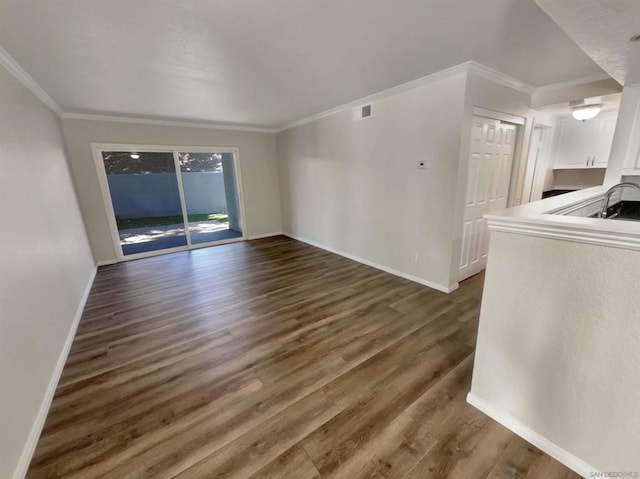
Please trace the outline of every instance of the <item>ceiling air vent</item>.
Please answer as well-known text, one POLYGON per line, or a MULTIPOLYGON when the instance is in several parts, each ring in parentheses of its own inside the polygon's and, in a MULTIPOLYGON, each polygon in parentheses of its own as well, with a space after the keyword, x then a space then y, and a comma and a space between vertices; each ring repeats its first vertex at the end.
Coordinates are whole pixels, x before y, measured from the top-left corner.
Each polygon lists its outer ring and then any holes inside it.
POLYGON ((368 104, 353 108, 353 121, 359 121, 368 118, 372 116, 372 104, 368 104))

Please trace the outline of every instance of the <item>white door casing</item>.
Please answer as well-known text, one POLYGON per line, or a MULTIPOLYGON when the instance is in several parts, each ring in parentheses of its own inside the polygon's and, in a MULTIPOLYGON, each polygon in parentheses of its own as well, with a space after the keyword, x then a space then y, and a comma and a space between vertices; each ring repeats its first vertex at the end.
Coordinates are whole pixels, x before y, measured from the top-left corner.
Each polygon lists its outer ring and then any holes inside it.
POLYGON ((489 237, 484 215, 506 208, 516 140, 516 125, 474 115, 471 134, 469 159, 459 271, 459 282, 483 270, 486 266, 489 237))
POLYGON ((541 200, 544 186, 548 153, 552 131, 552 127, 535 126, 533 129, 530 142, 529 152, 527 160, 527 173, 525 177, 524 188, 527 193, 523 193, 523 203, 541 200))
POLYGON ((532 198, 534 186, 534 179, 541 155, 543 143, 542 140, 544 133, 541 126, 535 126, 532 130, 526 164, 525 167, 525 174, 523 184, 523 188, 521 200, 521 204, 525 204, 534 200, 532 198))

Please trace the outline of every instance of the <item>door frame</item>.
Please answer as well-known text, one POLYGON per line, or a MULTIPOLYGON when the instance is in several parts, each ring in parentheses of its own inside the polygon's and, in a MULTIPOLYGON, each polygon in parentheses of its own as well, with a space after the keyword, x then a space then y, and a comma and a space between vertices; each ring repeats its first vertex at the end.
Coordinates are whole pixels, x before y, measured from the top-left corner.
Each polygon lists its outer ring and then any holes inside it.
MULTIPOLYGON (((487 115, 481 115, 473 114, 471 117, 472 123, 469 136, 467 152, 467 171, 465 185, 465 199, 468 195, 472 184, 476 183, 476 196, 479 183, 482 178, 486 179, 487 197, 479 203, 475 199, 472 206, 473 212, 472 218, 467 218, 467 205, 463 205, 462 223, 458 257, 457 279, 458 283, 480 272, 486 268, 486 255, 489 251, 484 251, 489 242, 489 234, 487 230, 484 215, 492 212, 489 208, 496 208, 491 199, 493 194, 489 189, 497 193, 490 185, 500 185, 502 194, 496 195, 495 199, 501 198, 501 204, 498 208, 509 208, 509 197, 512 191, 512 186, 514 178, 514 170, 516 162, 516 144, 520 125, 503 119, 491 118, 487 115), (501 167, 496 171, 495 159, 502 164, 502 155, 498 158, 495 154, 495 147, 490 147, 491 155, 487 169, 475 170, 477 175, 472 178, 468 175, 472 170, 471 154, 475 143, 477 122, 481 122, 482 130, 480 137, 483 151, 487 148, 489 144, 497 144, 485 136, 487 128, 496 127, 494 135, 497 135, 500 128, 506 128, 514 133, 507 147, 510 152, 510 162, 503 165, 509 170, 504 172, 501 167), (465 241, 466 220, 471 220, 474 233, 467 237, 468 241, 465 241), (477 254, 477 261, 470 255, 474 250, 477 254), (468 258, 463 270, 461 263, 464 258, 468 258), (489 173, 488 178, 484 173, 489 173), (496 176, 499 172, 500 176, 496 176)), ((498 148, 502 151, 506 143, 500 142, 498 148)))
POLYGON ((239 150, 237 147, 156 145, 136 144, 102 143, 93 142, 90 145, 98 177, 100 188, 111 235, 116 254, 117 262, 127 261, 181 251, 185 251, 248 240, 245 205, 239 150), (187 245, 178 247, 140 253, 129 255, 124 255, 120 243, 120 238, 115 216, 115 212, 107 179, 107 174, 102 155, 103 151, 146 152, 161 152, 172 153, 176 170, 176 176, 183 216, 187 245), (242 231, 241 237, 227 239, 206 243, 192 244, 190 240, 183 184, 178 156, 178 152, 203 153, 229 153, 233 155, 234 170, 240 213, 240 224, 242 231))
POLYGON ((473 116, 477 116, 512 123, 517 125, 514 155, 507 202, 507 209, 515 206, 520 198, 517 197, 521 180, 521 174, 523 147, 528 141, 531 128, 530 122, 527 117, 481 107, 473 106, 465 110, 463 125, 460 136, 460 144, 458 160, 457 182, 454 200, 455 207, 453 215, 452 228, 453 232, 450 268, 449 273, 449 291, 453 291, 459 287, 459 266, 461 253, 464 215, 464 207, 467 189, 471 134, 473 121, 473 116))
MULTIPOLYGON (((527 126, 526 118, 503 112, 501 112, 479 107, 473 107, 471 116, 477 116, 509 123, 516 125, 516 134, 514 152, 507 202, 507 208, 518 206, 521 202, 521 198, 517 198, 518 189, 518 185, 520 178, 519 167, 522 156, 524 141, 525 130, 527 126)), ((467 160, 466 158, 468 168, 468 157, 467 160)))
POLYGON ((531 127, 531 133, 525 161, 523 181, 522 192, 522 199, 525 203, 525 192, 527 197, 526 202, 538 201, 531 199, 536 182, 536 178, 540 175, 541 162, 549 166, 549 160, 555 133, 554 125, 534 118, 531 127), (542 141, 542 158, 537 158, 532 163, 531 153, 531 149, 534 143, 534 135, 537 128, 541 129, 545 135, 542 141))

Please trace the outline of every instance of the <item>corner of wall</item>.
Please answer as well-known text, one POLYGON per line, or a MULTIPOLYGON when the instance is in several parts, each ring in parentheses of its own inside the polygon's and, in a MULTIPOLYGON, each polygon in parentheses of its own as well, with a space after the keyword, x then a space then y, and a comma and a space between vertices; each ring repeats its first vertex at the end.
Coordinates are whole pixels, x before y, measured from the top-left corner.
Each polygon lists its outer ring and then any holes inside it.
POLYGON ((594 475, 599 472, 598 470, 549 440, 526 425, 514 418, 506 412, 493 407, 486 401, 477 396, 472 390, 467 396, 467 402, 480 411, 522 438, 577 473, 584 477, 603 477, 594 475))
POLYGON ((64 154, 66 162, 68 175, 72 179, 71 183, 73 188, 73 194, 81 214, 80 216, 83 226, 86 242, 89 246, 94 262, 98 266, 98 262, 91 239, 88 233, 88 227, 84 212, 82 203, 79 200, 79 194, 77 186, 78 181, 74 174, 74 170, 71 164, 71 157, 69 153, 69 147, 64 127, 64 121, 62 117, 58 117, 58 121, 64 154))
POLYGON ((460 121, 459 144, 456 170, 456 183, 454 191, 454 195, 451 204, 453 205, 451 231, 451 249, 449 256, 451 259, 448 283, 458 285, 458 267, 460 260, 461 243, 464 214, 464 197, 466 189, 467 175, 467 159, 469 152, 469 143, 468 139, 471 132, 473 103, 468 98, 468 90, 471 73, 466 73, 462 96, 463 100, 460 113, 461 116, 460 121))
POLYGON ((89 277, 74 317, 69 330, 62 350, 57 360, 53 374, 50 379, 45 395, 31 428, 27 442, 24 446, 18 463, 13 474, 12 479, 22 479, 25 477, 34 453, 42 431, 61 376, 74 339, 81 318, 97 273, 97 267, 94 267, 89 277))
POLYGON ((467 73, 465 86, 460 135, 460 145, 457 172, 457 183, 454 204, 452 231, 452 244, 450 278, 451 283, 458 280, 458 266, 461 247, 462 227, 464 215, 464 200, 465 196, 468 170, 469 142, 474 107, 479 107, 499 113, 503 113, 525 119, 520 141, 519 150, 517 146, 513 167, 517 169, 515 198, 521 193, 522 182, 532 127, 533 113, 529 106, 532 92, 526 89, 517 89, 500 81, 480 74, 472 70, 467 73))
POLYGON ((279 231, 284 231, 286 226, 285 217, 285 207, 283 187, 283 166, 282 153, 279 138, 282 133, 278 132, 273 134, 274 144, 274 155, 277 171, 277 178, 278 184, 277 184, 279 199, 280 223, 279 231))

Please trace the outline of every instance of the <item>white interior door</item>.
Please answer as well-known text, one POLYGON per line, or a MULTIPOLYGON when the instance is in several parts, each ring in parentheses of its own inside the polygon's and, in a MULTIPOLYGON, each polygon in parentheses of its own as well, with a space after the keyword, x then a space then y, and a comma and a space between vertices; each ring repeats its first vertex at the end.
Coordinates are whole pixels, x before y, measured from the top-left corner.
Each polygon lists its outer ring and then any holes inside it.
POLYGON ((488 250, 489 234, 483 215, 506 208, 516 139, 516 125, 478 116, 473 116, 464 217, 459 270, 459 282, 485 269, 488 250))

